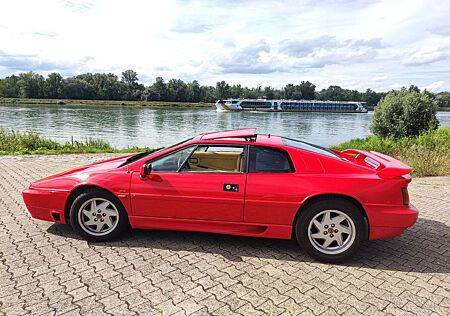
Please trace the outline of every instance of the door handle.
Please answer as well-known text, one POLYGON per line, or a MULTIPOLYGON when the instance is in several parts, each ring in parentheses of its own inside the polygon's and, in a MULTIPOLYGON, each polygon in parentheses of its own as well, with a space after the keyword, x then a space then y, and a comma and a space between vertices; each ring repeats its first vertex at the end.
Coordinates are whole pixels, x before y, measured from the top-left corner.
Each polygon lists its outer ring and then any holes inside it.
POLYGON ((237 184, 224 184, 223 187, 223 191, 238 192, 239 190, 239 185, 237 184))

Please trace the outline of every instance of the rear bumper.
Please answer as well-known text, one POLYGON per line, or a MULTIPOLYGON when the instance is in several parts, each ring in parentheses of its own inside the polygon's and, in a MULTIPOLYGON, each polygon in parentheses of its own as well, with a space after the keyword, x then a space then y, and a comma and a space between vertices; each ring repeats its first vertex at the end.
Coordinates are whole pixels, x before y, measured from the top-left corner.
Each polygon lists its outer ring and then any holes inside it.
POLYGON ((415 224, 418 217, 419 212, 411 203, 408 207, 403 207, 370 206, 367 210, 369 220, 369 228, 370 226, 369 239, 371 240, 389 238, 397 236, 403 233, 403 231, 415 224))
POLYGON ((65 213, 65 203, 69 192, 65 191, 45 190, 27 189, 22 192, 23 199, 28 210, 32 217, 38 219, 52 222, 56 222, 66 224, 65 213))

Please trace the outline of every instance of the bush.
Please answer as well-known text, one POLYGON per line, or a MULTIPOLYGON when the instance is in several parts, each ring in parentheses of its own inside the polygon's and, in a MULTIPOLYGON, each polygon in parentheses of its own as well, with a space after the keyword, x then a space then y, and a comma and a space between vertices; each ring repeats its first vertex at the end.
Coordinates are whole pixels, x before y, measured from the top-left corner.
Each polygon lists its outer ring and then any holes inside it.
POLYGON ((108 153, 121 152, 125 153, 130 152, 151 151, 155 150, 147 147, 143 148, 136 147, 132 147, 121 149, 117 149, 113 147, 107 142, 101 139, 87 138, 83 141, 71 140, 73 141, 62 144, 50 139, 43 137, 37 133, 33 132, 21 132, 0 128, 0 155, 15 154, 51 154, 74 153, 108 153))
POLYGON ((417 136, 427 131, 436 129, 438 125, 438 121, 436 115, 437 103, 429 93, 425 91, 421 93, 414 91, 409 91, 404 88, 399 91, 390 91, 379 103, 375 109, 373 119, 370 128, 373 133, 378 136, 396 139, 411 136, 417 136))

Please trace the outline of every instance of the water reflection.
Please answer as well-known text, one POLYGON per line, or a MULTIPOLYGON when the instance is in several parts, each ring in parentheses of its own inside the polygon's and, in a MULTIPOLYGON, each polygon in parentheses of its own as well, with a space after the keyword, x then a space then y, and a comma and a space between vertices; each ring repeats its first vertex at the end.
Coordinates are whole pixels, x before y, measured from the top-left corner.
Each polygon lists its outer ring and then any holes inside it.
MULTIPOLYGON (((218 113, 213 109, 150 108, 146 107, 119 107, 51 105, 44 106, 28 105, 13 106, 9 105, 0 105, 0 126, 22 131, 31 130, 59 141, 70 141, 71 137, 75 139, 83 139, 87 137, 103 138, 116 147, 140 146, 160 147, 166 146, 201 132, 248 127, 257 127, 259 132, 283 135, 327 146, 340 143, 349 139, 367 136, 372 114, 326 113, 272 113, 252 112, 218 113)), ((438 117, 442 126, 450 126, 450 112, 439 112, 438 117)))

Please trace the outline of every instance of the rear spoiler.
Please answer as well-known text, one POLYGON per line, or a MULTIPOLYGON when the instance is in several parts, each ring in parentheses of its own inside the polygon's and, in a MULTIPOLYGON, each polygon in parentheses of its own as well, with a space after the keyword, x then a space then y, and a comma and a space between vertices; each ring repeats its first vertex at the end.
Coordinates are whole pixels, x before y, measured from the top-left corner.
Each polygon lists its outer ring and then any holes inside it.
POLYGON ((398 160, 391 157, 378 152, 372 151, 357 150, 353 149, 349 149, 341 152, 346 155, 350 155, 355 163, 362 165, 368 166, 377 171, 377 175, 381 178, 394 178, 399 177, 403 175, 409 174, 412 170, 412 168, 398 160))

